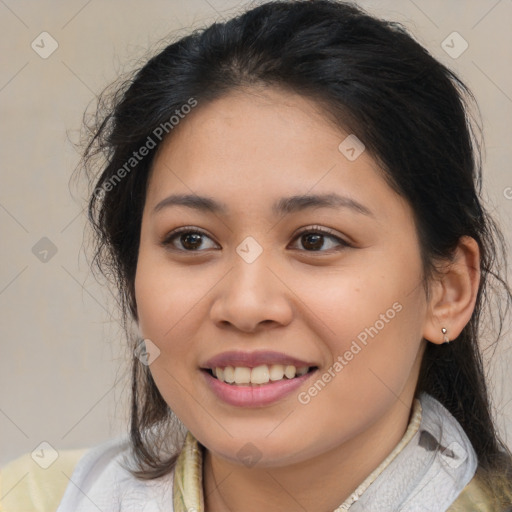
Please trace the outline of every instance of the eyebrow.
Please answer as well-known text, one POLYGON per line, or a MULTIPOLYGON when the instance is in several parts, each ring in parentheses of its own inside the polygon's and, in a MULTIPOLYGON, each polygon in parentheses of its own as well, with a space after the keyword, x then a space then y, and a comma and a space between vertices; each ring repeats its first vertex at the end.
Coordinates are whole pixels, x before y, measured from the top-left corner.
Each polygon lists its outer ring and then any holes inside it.
MULTIPOLYGON (((357 213, 369 216, 374 216, 373 212, 368 208, 354 199, 333 193, 328 194, 306 195, 297 195, 279 199, 272 205, 272 210, 275 215, 288 214, 306 209, 315 208, 349 208, 357 213)), ((158 203, 153 210, 153 215, 165 208, 173 206, 183 206, 205 212, 227 215, 228 211, 228 207, 223 203, 218 202, 212 198, 193 194, 174 194, 167 197, 158 203)))

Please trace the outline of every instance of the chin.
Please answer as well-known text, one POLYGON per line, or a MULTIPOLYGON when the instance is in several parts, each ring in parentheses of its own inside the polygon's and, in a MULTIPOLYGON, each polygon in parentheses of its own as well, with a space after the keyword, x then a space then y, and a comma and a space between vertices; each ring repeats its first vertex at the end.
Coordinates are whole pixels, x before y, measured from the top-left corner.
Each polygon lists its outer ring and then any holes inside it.
POLYGON ((251 468, 262 468, 281 467, 302 462, 306 459, 301 448, 297 446, 297 443, 289 443, 283 444, 282 440, 277 438, 273 440, 264 437, 256 436, 245 436, 227 440, 226 444, 220 445, 216 443, 209 448, 210 452, 216 457, 221 458, 230 463, 251 468))

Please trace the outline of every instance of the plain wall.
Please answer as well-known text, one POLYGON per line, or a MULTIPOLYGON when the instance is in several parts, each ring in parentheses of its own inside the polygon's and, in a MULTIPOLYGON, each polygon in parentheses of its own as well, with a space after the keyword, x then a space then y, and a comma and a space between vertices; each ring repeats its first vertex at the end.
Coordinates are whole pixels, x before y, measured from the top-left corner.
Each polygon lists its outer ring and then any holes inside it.
MULTIPOLYGON (((1 62, 0 71, 1 152, 0 225, 1 248, 0 285, 1 344, 0 373, 0 464, 31 450, 45 440, 57 449, 88 447, 127 431, 127 401, 129 390, 127 356, 117 314, 105 288, 95 282, 84 255, 83 234, 86 219, 80 194, 69 180, 79 158, 69 139, 76 141, 85 108, 120 71, 129 71, 159 40, 173 32, 182 33, 233 13, 250 2, 212 0, 162 1, 60 1, 37 2, 8 0, 0 3, 1 62), (44 60, 30 45, 34 40, 40 54, 51 49, 49 36, 38 36, 45 30, 58 42, 58 49, 44 60)), ((485 183, 487 205, 501 222, 506 236, 510 240, 512 221, 511 125, 512 115, 512 1, 479 0, 379 0, 357 2, 377 15, 404 23, 431 53, 460 74, 472 89, 480 105, 486 136, 485 183), (456 30, 470 45, 457 59, 449 56, 440 44, 456 30)), ((512 448, 512 380, 508 369, 512 364, 511 335, 508 331, 490 366, 493 402, 499 411, 499 429, 512 448)))

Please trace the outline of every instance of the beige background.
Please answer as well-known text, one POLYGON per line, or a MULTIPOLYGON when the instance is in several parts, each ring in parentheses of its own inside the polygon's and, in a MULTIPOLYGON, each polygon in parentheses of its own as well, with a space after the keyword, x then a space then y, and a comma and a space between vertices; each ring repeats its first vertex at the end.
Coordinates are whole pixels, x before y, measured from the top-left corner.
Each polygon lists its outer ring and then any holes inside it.
MULTIPOLYGON (((148 50, 174 30, 184 34, 191 28, 231 14, 250 2, 231 0, 104 1, 94 0, 54 1, 0 0, 0 82, 1 142, 0 235, 1 239, 0 300, 1 350, 0 369, 0 465, 46 441, 57 449, 87 447, 126 431, 127 372, 121 332, 105 289, 95 283, 84 258, 82 240, 85 218, 79 190, 70 188, 69 178, 79 158, 68 139, 76 140, 85 107, 121 70, 129 71, 148 50), (58 49, 46 59, 41 58, 30 45, 45 30, 58 42, 58 49), (43 262, 32 252, 35 245, 46 236, 58 251, 43 262)), ((502 222, 506 236, 510 240, 512 221, 511 125, 512 115, 512 0, 379 0, 362 1, 357 2, 377 15, 403 22, 421 43, 446 64, 457 70, 472 88, 481 106, 487 144, 485 183, 489 207, 502 222), (440 45, 452 31, 458 31, 470 46, 459 58, 453 60, 440 45)), ((493 399, 499 411, 498 426, 512 448, 512 382, 509 369, 512 364, 511 335, 509 331, 490 368, 492 373, 493 399)))

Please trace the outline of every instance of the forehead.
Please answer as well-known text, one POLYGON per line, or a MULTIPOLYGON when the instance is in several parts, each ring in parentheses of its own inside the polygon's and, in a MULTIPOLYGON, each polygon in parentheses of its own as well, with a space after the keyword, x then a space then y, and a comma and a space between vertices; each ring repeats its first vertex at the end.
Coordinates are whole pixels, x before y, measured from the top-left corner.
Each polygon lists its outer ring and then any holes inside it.
POLYGON ((214 195, 227 205, 237 200, 264 204, 275 210, 275 199, 287 195, 303 195, 309 191, 316 193, 343 193, 354 198, 358 196, 378 207, 378 203, 399 199, 386 182, 379 167, 363 146, 354 146, 354 136, 334 125, 318 104, 306 98, 276 89, 237 91, 208 103, 199 105, 179 123, 160 147, 154 160, 148 191, 148 200, 154 206, 171 192, 206 195, 214 195), (347 144, 361 154, 354 159, 354 153, 346 153, 347 144))

